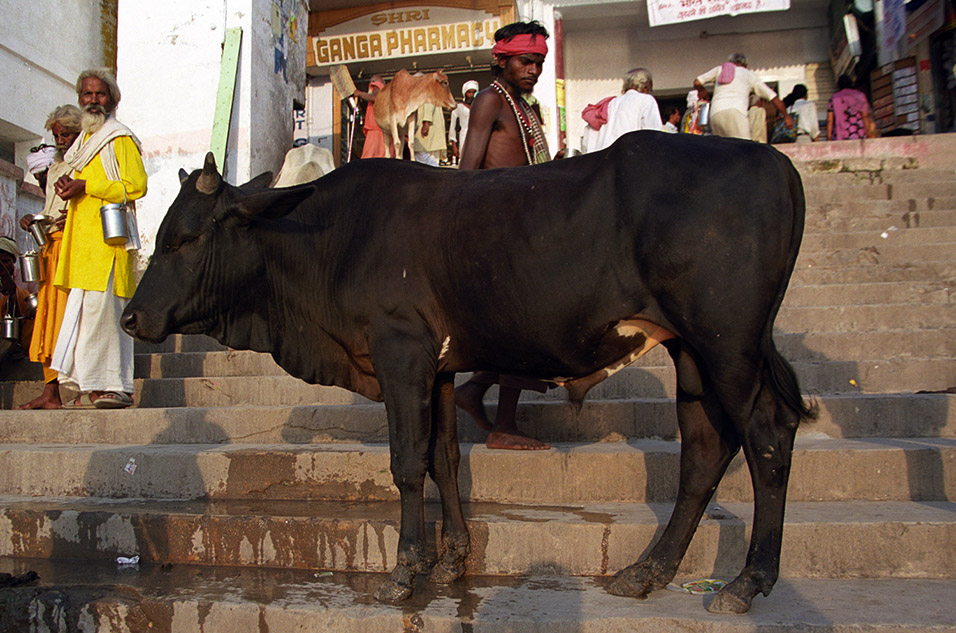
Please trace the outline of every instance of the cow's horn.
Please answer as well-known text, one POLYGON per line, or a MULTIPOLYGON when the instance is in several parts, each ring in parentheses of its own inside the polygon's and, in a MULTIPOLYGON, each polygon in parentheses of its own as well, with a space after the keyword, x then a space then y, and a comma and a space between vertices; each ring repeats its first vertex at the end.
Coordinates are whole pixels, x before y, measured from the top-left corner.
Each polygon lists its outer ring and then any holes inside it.
POLYGON ((205 194, 214 194, 218 189, 221 179, 217 169, 215 159, 211 151, 206 154, 203 170, 196 183, 197 190, 205 194))

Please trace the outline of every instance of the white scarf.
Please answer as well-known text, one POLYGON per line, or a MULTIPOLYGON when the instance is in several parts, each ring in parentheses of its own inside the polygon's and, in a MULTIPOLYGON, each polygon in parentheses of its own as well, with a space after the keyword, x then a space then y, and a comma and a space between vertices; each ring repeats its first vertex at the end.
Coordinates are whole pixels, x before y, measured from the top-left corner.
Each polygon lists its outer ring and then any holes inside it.
MULTIPOLYGON (((64 160, 76 172, 82 171, 98 154, 108 180, 122 182, 113 142, 117 138, 128 135, 141 153, 141 143, 131 130, 121 123, 111 113, 97 131, 84 140, 84 134, 80 134, 64 156, 64 160)), ((141 245, 135 213, 135 202, 126 200, 124 183, 124 201, 128 210, 126 215, 129 238, 125 245, 126 251, 135 251, 140 249, 141 245)))

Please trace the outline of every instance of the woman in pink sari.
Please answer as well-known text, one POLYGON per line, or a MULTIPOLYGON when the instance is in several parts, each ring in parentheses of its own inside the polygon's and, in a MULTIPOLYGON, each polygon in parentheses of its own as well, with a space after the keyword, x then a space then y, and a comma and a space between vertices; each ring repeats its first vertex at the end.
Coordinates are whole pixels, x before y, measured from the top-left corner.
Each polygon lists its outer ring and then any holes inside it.
POLYGON ((827 138, 831 140, 862 139, 872 136, 871 130, 875 129, 870 113, 870 106, 864 93, 853 88, 852 80, 846 75, 841 75, 838 80, 838 86, 840 90, 831 97, 828 104, 827 123, 827 138))

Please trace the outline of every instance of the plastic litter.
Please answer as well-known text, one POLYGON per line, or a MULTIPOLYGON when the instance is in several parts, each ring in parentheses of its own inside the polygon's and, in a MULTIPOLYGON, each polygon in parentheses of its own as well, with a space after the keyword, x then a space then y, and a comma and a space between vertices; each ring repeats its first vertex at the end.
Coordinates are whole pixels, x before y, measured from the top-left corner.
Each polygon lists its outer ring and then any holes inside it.
POLYGON ((135 555, 131 557, 120 556, 116 558, 116 562, 119 567, 133 567, 138 565, 140 559, 139 555, 135 555))
POLYGON ((313 576, 317 578, 322 577, 331 577, 334 573, 330 571, 324 571, 320 572, 316 572, 313 576))
POLYGON ((886 239, 889 237, 890 232, 892 232, 898 230, 898 229, 899 228, 894 225, 889 227, 887 227, 889 228, 885 231, 881 233, 881 238, 886 239))
POLYGON ((686 582, 679 585, 673 583, 667 584, 667 589, 674 591, 696 595, 704 595, 717 593, 727 585, 726 581, 710 578, 686 582))
POLYGON ((135 462, 135 458, 131 458, 124 467, 124 469, 129 475, 133 475, 135 473, 137 466, 135 462))

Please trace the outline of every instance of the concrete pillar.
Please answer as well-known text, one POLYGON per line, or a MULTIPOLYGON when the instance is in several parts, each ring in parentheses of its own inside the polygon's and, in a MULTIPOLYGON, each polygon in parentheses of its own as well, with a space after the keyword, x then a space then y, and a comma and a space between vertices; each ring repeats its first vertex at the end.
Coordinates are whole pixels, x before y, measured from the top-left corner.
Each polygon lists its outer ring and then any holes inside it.
POLYGON ((140 258, 148 257, 153 251, 155 234, 162 219, 180 189, 179 168, 190 171, 201 167, 205 153, 209 150, 214 119, 223 43, 226 29, 238 27, 243 30, 225 164, 219 166, 227 181, 237 185, 264 171, 278 171, 293 138, 293 100, 304 102, 306 37, 308 9, 304 0, 167 0, 160 4, 125 3, 120 8, 118 24, 118 79, 124 96, 117 117, 132 128, 143 142, 144 158, 149 179, 149 192, 137 209, 144 248, 140 258))

